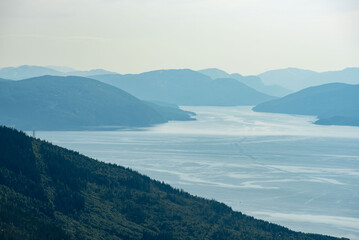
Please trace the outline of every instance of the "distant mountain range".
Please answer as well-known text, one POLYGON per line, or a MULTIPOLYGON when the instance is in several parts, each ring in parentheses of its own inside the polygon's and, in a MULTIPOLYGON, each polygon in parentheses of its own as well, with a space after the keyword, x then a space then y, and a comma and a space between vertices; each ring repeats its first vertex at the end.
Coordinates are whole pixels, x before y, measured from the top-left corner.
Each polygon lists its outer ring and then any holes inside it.
POLYGON ((94 70, 84 71, 78 71, 70 72, 66 72, 66 76, 79 76, 88 77, 94 75, 112 74, 116 74, 113 72, 112 72, 102 69, 92 69, 94 70))
POLYGON ((12 80, 20 80, 35 77, 47 75, 60 76, 64 76, 64 73, 55 70, 50 68, 39 66, 34 66, 22 65, 24 66, 15 67, 11 67, 1 68, 0 71, 0 78, 2 78, 12 80))
POLYGON ((64 66, 63 66, 48 65, 43 67, 49 68, 60 72, 66 73, 70 72, 74 72, 78 70, 75 69, 70 67, 64 66))
POLYGON ((272 96, 281 97, 286 95, 292 92, 292 91, 278 85, 265 85, 262 81, 260 77, 256 76, 242 76, 241 74, 237 73, 229 74, 226 72, 222 70, 214 68, 210 68, 197 71, 208 76, 212 78, 212 79, 225 78, 230 78, 235 79, 244 84, 258 91, 272 96))
POLYGON ((181 190, 175 189, 165 183, 153 180, 148 177, 124 167, 100 162, 77 153, 28 136, 15 130, 0 126, 0 233, 0 239, 7 240, 13 239, 30 240, 38 239, 57 240, 96 240, 101 239, 124 240, 233 240, 252 240, 256 239, 267 240, 279 239, 284 240, 340 240, 338 238, 315 234, 307 234, 292 231, 284 227, 254 218, 234 211, 229 207, 222 203, 193 196, 181 190))
MULTIPOLYGON (((139 74, 129 74, 123 75, 100 69, 87 71, 77 71, 71 68, 54 66, 43 67, 39 66, 29 66, 25 65, 18 67, 12 67, 0 69, 0 77, 7 79, 17 80, 46 75, 61 76, 84 76, 99 80, 117 87, 126 91, 144 100, 167 102, 182 105, 209 105, 222 106, 245 105, 253 105, 274 98, 269 95, 248 87, 247 85, 252 85, 259 89, 263 85, 260 80, 243 77, 239 74, 231 74, 232 78, 238 78, 242 81, 231 81, 228 74, 222 75, 226 77, 213 80, 209 77, 203 74, 188 69, 178 70, 162 70, 147 72, 139 74), (241 83, 251 79, 246 84, 241 83)), ((281 94, 284 95, 283 91, 289 93, 284 89, 281 94)))
POLYGON ((253 108, 254 111, 263 112, 283 113, 292 114, 313 115, 318 116, 317 124, 330 125, 344 125, 359 126, 359 85, 352 85, 340 83, 332 83, 308 88, 286 96, 282 98, 262 103, 253 108))
POLYGON ((48 66, 50 67, 34 66, 24 65, 17 67, 8 67, 0 69, 0 78, 12 80, 19 80, 47 75, 58 76, 82 76, 84 77, 92 75, 105 74, 112 74, 114 73, 102 69, 98 69, 87 71, 78 71, 71 68, 64 67, 48 66))
POLYGON ((307 70, 300 69, 296 68, 288 68, 284 69, 274 70, 268 71, 258 75, 262 79, 265 84, 269 85, 274 84, 279 85, 291 90, 296 91, 312 86, 322 85, 322 84, 339 82, 343 83, 352 84, 359 84, 359 68, 347 68, 343 70, 339 71, 318 72, 307 70))
POLYGON ((187 69, 180 70, 164 70, 152 71, 139 74, 128 74, 124 75, 116 74, 112 74, 89 76, 92 78, 110 84, 126 91, 143 100, 160 101, 181 105, 224 106, 249 105, 253 105, 275 98, 259 92, 236 80, 227 78, 214 80, 205 75, 195 71, 187 69))
MULTIPOLYGON (((351 84, 359 84, 359 68, 353 67, 338 71, 318 72, 296 68, 291 68, 272 70, 262 73, 256 76, 244 76, 238 73, 229 74, 222 70, 215 68, 210 68, 197 71, 215 80, 216 79, 230 78, 235 79, 258 91, 271 96, 281 97, 299 90, 312 86, 316 86, 328 83, 341 82, 351 84)), ((8 67, 0 69, 0 78, 12 80, 19 80, 46 75, 61 76, 82 76, 87 77, 97 75, 118 74, 116 73, 101 69, 97 69, 86 71, 79 71, 72 68, 61 66, 34 66, 25 65, 17 67, 8 67)))
POLYGON ((92 79, 81 77, 75 77, 44 76, 17 81, 0 81, 0 124, 11 126, 21 129, 28 130, 34 129, 39 130, 78 130, 91 129, 95 130, 101 127, 118 127, 147 126, 172 120, 191 120, 191 113, 183 111, 179 109, 166 106, 161 106, 141 101, 128 93, 110 85, 92 79))
MULTIPOLYGON (((276 98, 272 96, 282 97, 296 91, 312 86, 322 85, 328 83, 339 82, 351 84, 359 84, 359 68, 347 68, 341 71, 317 72, 295 68, 291 68, 268 71, 257 76, 244 76, 238 73, 229 74, 219 69, 211 68, 198 71, 194 71, 189 69, 165 70, 161 70, 146 72, 139 74, 127 74, 123 75, 100 69, 85 71, 78 71, 72 68, 57 66, 49 66, 45 67, 37 66, 25 66, 4 68, 0 69, 0 82, 6 82, 7 79, 11 80, 15 80, 46 75, 61 76, 86 76, 114 86, 128 92, 138 98, 147 101, 164 102, 178 105, 217 106, 256 105, 276 98)), ((322 119, 320 123, 328 123, 333 120, 326 122, 322 119)))

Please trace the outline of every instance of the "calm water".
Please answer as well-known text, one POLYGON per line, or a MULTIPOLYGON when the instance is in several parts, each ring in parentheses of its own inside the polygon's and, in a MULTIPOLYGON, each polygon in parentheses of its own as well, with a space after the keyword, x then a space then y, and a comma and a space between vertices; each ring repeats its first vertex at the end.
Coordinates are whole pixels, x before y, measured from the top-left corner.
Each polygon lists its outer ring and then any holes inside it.
POLYGON ((311 123, 315 118, 308 116, 294 116, 278 114, 256 113, 252 112, 249 107, 184 107, 184 109, 196 112, 198 121, 186 122, 173 122, 147 129, 128 131, 84 132, 37 132, 37 137, 48 140, 55 144, 72 149, 105 162, 115 163, 132 168, 153 178, 164 181, 176 187, 181 188, 195 195, 216 199, 229 205, 234 209, 259 218, 274 222, 298 231, 319 233, 359 239, 359 127, 317 126, 311 123))

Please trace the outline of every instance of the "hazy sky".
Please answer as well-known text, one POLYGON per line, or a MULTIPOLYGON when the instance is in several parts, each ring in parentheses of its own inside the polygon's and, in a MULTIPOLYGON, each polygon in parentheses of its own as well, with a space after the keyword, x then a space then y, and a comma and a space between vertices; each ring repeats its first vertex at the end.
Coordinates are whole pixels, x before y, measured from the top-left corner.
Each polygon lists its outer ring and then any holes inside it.
POLYGON ((238 72, 244 74, 257 74, 267 70, 288 67, 296 67, 320 71, 341 69, 347 67, 359 67, 359 0, 353 0, 132 0, 0 0, 0 67, 24 65, 52 65, 69 66, 80 69, 103 68, 121 73, 134 73, 157 69, 184 68, 198 69, 216 67, 230 72, 238 72))

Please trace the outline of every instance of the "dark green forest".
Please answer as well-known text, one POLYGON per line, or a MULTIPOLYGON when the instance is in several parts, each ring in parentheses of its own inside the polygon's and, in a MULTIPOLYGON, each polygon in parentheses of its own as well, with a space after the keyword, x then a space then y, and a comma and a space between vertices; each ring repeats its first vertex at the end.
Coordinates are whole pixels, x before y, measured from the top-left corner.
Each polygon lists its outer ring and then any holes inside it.
POLYGON ((338 239, 333 237, 295 232, 281 226, 257 219, 234 211, 229 207, 214 200, 209 200, 193 196, 181 190, 175 189, 165 183, 153 180, 148 177, 126 168, 112 164, 106 164, 74 152, 28 136, 24 133, 5 127, 0 127, 0 239, 5 240, 48 239, 124 239, 155 240, 206 239, 210 240, 243 239, 270 239, 321 240, 338 239))

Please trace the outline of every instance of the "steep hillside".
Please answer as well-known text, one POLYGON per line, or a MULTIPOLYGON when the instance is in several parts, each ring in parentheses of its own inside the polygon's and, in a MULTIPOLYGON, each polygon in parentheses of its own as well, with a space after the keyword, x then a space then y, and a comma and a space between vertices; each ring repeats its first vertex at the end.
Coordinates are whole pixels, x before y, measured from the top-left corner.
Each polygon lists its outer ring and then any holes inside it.
MULTIPOLYGON (((44 76, 35 78, 18 81, 10 81, 0 82, 0 124, 2 124, 28 130, 34 129, 39 130, 74 130, 95 129, 99 127, 140 126, 147 126, 176 119, 175 115, 170 118, 166 118, 167 110, 158 106, 156 110, 147 104, 127 93, 117 88, 92 79, 77 77, 66 77, 44 76)), ((190 119, 190 114, 178 109, 177 112, 180 116, 182 121, 185 118, 190 119)))
POLYGON ((75 239, 152 240, 199 240, 206 239, 211 240, 240 239, 323 240, 333 240, 338 238, 319 235, 298 233, 283 227, 253 218, 231 210, 228 206, 213 200, 208 200, 193 196, 181 190, 174 189, 168 185, 151 179, 138 173, 116 165, 107 164, 94 160, 72 151, 52 145, 46 142, 27 137, 24 133, 4 127, 0 127, 0 239, 11 240, 46 239, 50 240, 65 239, 75 239))

